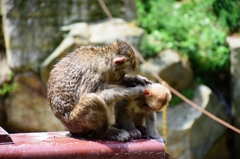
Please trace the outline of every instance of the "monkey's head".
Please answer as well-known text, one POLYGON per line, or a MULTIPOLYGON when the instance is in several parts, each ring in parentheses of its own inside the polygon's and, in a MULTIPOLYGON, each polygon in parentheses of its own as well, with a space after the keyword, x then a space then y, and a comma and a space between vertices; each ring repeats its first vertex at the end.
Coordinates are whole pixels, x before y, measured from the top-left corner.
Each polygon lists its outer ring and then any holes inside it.
POLYGON ((168 106, 169 102, 171 99, 171 94, 169 90, 164 86, 160 84, 156 83, 154 84, 148 85, 146 89, 145 89, 143 93, 144 93, 145 101, 146 101, 146 105, 143 106, 143 109, 147 111, 153 111, 158 112, 164 109, 164 108, 168 106))
POLYGON ((115 55, 114 53, 113 64, 113 69, 111 73, 111 77, 112 81, 117 82, 121 81, 124 77, 126 73, 133 71, 135 71, 137 67, 137 61, 136 56, 133 50, 130 45, 123 41, 118 40, 112 45, 115 45, 117 47, 117 51, 115 55))

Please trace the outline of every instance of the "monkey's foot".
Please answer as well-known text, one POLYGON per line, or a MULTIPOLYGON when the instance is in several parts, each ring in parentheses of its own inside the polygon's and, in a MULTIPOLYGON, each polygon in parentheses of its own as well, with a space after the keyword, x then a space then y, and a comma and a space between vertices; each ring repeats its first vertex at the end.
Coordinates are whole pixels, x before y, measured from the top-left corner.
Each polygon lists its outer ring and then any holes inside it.
POLYGON ((106 132, 102 138, 109 139, 109 140, 113 140, 122 142, 129 141, 131 138, 130 134, 126 131, 124 130, 111 127, 106 131, 106 132))
POLYGON ((131 138, 136 139, 141 138, 142 134, 141 133, 138 129, 135 128, 133 129, 129 131, 128 131, 131 137, 131 138))
POLYGON ((164 144, 168 141, 166 139, 162 137, 161 139, 157 139, 163 142, 164 144))
POLYGON ((166 139, 161 136, 162 135, 156 134, 151 134, 153 135, 148 135, 148 138, 156 139, 162 141, 160 142, 166 143, 167 142, 166 139))
POLYGON ((162 141, 160 142, 166 143, 167 142, 166 139, 159 135, 158 137, 154 137, 150 136, 150 138, 156 139, 162 141))
POLYGON ((147 130, 145 126, 136 126, 136 128, 140 131, 142 136, 140 137, 145 138, 147 137, 147 130))

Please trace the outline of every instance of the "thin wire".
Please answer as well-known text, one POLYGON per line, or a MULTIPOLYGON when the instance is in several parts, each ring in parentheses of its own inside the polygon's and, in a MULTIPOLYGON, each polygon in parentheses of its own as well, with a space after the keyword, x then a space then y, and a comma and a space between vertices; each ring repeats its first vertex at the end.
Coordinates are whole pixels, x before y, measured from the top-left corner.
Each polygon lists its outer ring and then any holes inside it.
POLYGON ((98 0, 98 1, 102 8, 105 13, 110 20, 114 19, 113 18, 112 14, 111 13, 108 9, 104 1, 102 0, 98 0))
MULTIPOLYGON (((170 86, 169 85, 165 86, 174 94, 176 95, 188 104, 193 107, 200 111, 206 115, 219 123, 232 130, 240 134, 240 129, 237 128, 228 123, 212 114, 199 106, 193 102, 188 99, 176 90, 170 86)), ((111 21, 113 18, 113 16, 112 15, 105 4, 103 0, 98 0, 101 6, 105 13, 111 21)), ((147 63, 140 53, 134 48, 128 40, 126 40, 132 47, 136 54, 136 55, 140 61, 144 64, 145 64, 147 63)), ((146 65, 146 66, 149 71, 159 82, 160 83, 162 83, 163 80, 160 77, 160 76, 149 67, 146 65)))
MULTIPOLYGON (((171 92, 176 95, 188 104, 192 106, 206 115, 214 120, 227 127, 240 134, 240 129, 237 128, 233 126, 219 118, 202 108, 193 102, 191 101, 176 90, 170 86, 168 85, 166 85, 171 92)), ((146 61, 145 60, 139 52, 134 48, 134 50, 140 61, 144 64, 146 64, 146 61)), ((147 68, 160 83, 162 83, 163 80, 153 71, 152 70, 151 68, 147 67, 147 68)))

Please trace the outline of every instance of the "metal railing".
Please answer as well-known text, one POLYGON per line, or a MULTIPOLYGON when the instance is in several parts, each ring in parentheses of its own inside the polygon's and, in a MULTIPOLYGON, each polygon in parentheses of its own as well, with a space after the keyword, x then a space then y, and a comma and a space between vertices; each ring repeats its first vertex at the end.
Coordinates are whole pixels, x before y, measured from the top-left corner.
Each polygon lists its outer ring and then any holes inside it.
POLYGON ((118 159, 122 158, 141 159, 152 158, 169 159, 169 155, 165 152, 164 145, 161 141, 150 139, 144 139, 134 140, 127 142, 121 142, 105 140, 87 140, 83 139, 75 138, 70 135, 68 131, 54 132, 23 133, 15 134, 9 134, 0 127, 0 158, 3 159, 11 158, 26 159, 34 158, 35 159, 58 159, 65 158, 63 159, 85 158, 92 158, 96 159, 100 158, 105 159, 111 158, 118 159), (8 136, 10 141, 2 140, 1 136, 8 136))

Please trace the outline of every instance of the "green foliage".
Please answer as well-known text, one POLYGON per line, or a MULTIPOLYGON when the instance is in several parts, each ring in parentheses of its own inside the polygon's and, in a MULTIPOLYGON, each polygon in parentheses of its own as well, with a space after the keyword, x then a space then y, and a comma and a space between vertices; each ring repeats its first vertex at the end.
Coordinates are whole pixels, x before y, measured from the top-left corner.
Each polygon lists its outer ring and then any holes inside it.
POLYGON ((139 24, 147 31, 148 35, 142 40, 141 50, 145 57, 153 56, 162 50, 168 48, 176 50, 189 59, 191 66, 194 71, 196 76, 202 76, 206 71, 213 75, 228 70, 230 66, 229 59, 229 49, 226 44, 226 38, 227 34, 226 29, 219 24, 218 20, 213 11, 213 2, 218 0, 207 0, 189 1, 179 2, 172 0, 150 0, 146 1, 142 0, 138 0, 137 2, 138 20, 139 24))
POLYGON ((213 3, 213 10, 215 14, 218 18, 219 23, 224 27, 226 27, 228 30, 229 28, 230 33, 233 33, 239 30, 240 26, 240 1, 238 0, 215 0, 213 3))
POLYGON ((19 84, 15 83, 10 84, 4 83, 0 89, 0 96, 3 96, 7 94, 8 93, 15 91, 17 89, 18 85, 19 84))

